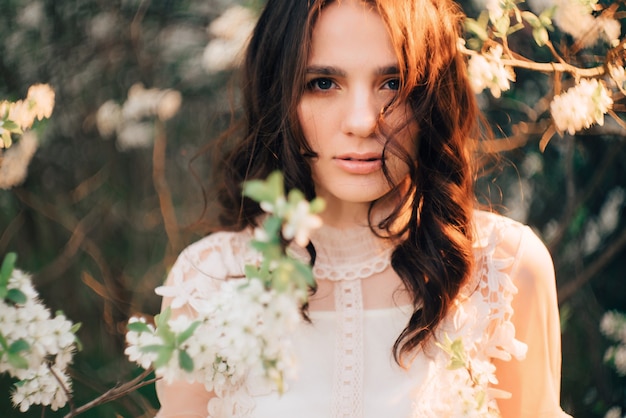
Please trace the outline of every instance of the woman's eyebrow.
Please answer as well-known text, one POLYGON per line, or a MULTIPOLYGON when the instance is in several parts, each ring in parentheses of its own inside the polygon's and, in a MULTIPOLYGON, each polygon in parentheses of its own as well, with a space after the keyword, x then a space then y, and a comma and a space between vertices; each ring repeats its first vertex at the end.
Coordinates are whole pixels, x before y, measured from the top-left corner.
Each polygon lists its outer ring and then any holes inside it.
POLYGON ((387 66, 379 67, 376 72, 377 75, 396 75, 400 73, 399 69, 397 65, 391 65, 387 66))
MULTIPOLYGON (((306 68, 306 73, 309 74, 346 77, 347 75, 346 71, 340 68, 332 66, 315 65, 311 65, 306 68)), ((399 74, 399 70, 398 66, 394 64, 395 65, 382 66, 375 69, 374 74, 378 76, 393 75, 399 74)))
POLYGON ((306 74, 312 74, 332 76, 340 76, 344 77, 348 74, 344 70, 331 66, 321 66, 314 65, 306 67, 306 74))

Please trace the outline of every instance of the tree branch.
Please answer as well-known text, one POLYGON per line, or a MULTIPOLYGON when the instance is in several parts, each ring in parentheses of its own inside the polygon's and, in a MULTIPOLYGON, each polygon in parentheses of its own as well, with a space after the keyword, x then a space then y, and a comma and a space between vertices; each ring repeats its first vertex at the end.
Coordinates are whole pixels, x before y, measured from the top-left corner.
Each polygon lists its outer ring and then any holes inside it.
POLYGON ((64 416, 64 418, 71 418, 83 413, 97 406, 113 401, 130 393, 140 388, 153 383, 160 379, 159 377, 144 381, 145 378, 150 375, 153 371, 152 369, 148 369, 130 381, 110 389, 102 395, 79 407, 64 416))
POLYGON ((584 285, 599 273, 616 255, 626 247, 626 229, 624 229, 618 237, 599 255, 597 259, 593 262, 576 277, 557 289, 558 301, 560 305, 567 301, 570 298, 584 285))

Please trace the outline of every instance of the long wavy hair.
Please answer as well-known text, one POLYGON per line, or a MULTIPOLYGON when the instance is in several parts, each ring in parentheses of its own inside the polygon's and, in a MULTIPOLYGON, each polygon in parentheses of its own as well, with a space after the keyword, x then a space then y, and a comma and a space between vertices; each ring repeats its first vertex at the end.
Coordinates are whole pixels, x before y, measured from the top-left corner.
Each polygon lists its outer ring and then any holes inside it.
MULTIPOLYGON (((456 48, 460 34, 462 14, 454 2, 447 0, 368 0, 386 24, 401 70, 399 92, 387 111, 397 103, 408 103, 418 127, 413 153, 407 152, 395 142, 393 135, 384 135, 384 150, 400 156, 409 166, 410 185, 390 214, 376 225, 369 224, 373 231, 384 229, 399 243, 392 254, 391 264, 412 296, 414 311, 407 325, 394 344, 394 357, 401 366, 421 343, 428 339, 449 308, 472 269, 472 213, 474 206, 472 156, 479 133, 477 106, 466 74, 465 61, 456 48), (398 224, 408 207, 412 215, 391 233, 389 226, 398 224)), ((310 199, 316 196, 309 161, 314 154, 302 132, 298 119, 297 108, 304 91, 305 73, 314 25, 322 9, 333 1, 321 0, 268 0, 249 43, 242 70, 243 113, 234 143, 230 134, 223 137, 217 147, 227 150, 216 170, 220 208, 219 221, 222 229, 239 230, 256 224, 262 212, 258 204, 242 197, 241 186, 245 180, 264 178, 276 169, 284 172, 286 189, 299 188, 310 199)), ((370 215, 376 203, 371 202, 370 215)))

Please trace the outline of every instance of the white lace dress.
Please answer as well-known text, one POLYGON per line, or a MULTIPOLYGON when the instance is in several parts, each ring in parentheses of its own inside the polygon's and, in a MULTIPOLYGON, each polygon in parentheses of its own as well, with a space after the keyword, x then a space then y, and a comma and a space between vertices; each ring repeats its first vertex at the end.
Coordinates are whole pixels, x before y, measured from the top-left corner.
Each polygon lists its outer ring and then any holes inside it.
MULTIPOLYGON (((476 212, 475 270, 470 281, 464 286, 431 342, 419 348, 404 369, 394 362, 392 346, 413 312, 404 293, 398 289, 399 280, 390 266, 391 246, 385 241, 374 238, 368 229, 340 230, 324 227, 311 238, 318 253, 313 271, 320 288, 311 301, 310 323, 303 322, 292 338, 298 362, 294 377, 282 395, 251 382, 230 393, 207 393, 201 385, 183 382, 157 383, 157 390, 162 407, 158 417, 350 418, 469 417, 500 416, 500 409, 509 416, 531 418, 568 416, 559 408, 560 349, 552 264, 532 255, 545 253, 545 249, 529 228, 494 214, 476 212), (451 368, 451 355, 440 345, 454 340, 461 341, 467 367, 451 368), (545 269, 547 279, 530 281, 524 278, 545 269), (525 338, 517 334, 513 319, 514 308, 526 311, 515 313, 525 338), (535 257, 540 265, 526 267, 535 257), (508 396, 513 395, 509 401, 497 400, 508 396), (521 300, 516 300, 519 285, 521 300)), ((208 295, 218 289, 221 280, 242 275, 244 265, 256 261, 259 256, 247 246, 251 231, 215 233, 188 247, 181 255, 171 271, 166 286, 188 304, 174 307, 181 313, 192 314, 208 295)), ((164 305, 171 305, 173 298, 164 298, 164 305)), ((306 257, 306 251, 295 251, 297 256, 306 257)))

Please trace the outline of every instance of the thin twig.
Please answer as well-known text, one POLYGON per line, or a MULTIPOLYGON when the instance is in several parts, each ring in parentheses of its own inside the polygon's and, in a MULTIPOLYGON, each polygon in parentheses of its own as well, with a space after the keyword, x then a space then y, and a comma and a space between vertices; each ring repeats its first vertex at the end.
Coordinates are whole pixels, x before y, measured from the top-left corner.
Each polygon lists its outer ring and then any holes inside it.
POLYGON ((25 218, 22 210, 21 212, 11 220, 9 224, 5 229, 0 236, 0 254, 4 254, 10 240, 14 236, 24 223, 25 218))
POLYGON ((133 379, 116 387, 111 388, 103 394, 89 402, 77 408, 64 416, 64 418, 71 418, 81 414, 97 406, 113 401, 130 393, 140 388, 153 383, 160 379, 160 377, 147 380, 143 380, 153 372, 153 369, 148 369, 133 379))
POLYGON ((60 276, 71 264, 72 259, 81 247, 89 231, 97 225, 97 220, 101 218, 102 214, 102 209, 96 206, 84 217, 76 224, 69 239, 65 245, 62 252, 49 264, 40 272, 40 276, 47 281, 51 281, 60 276))
POLYGON ((626 146, 626 142, 620 141, 617 148, 607 154, 598 166, 598 169, 594 171, 593 176, 585 187, 584 191, 577 196, 576 202, 573 206, 571 212, 564 214, 559 223, 557 230, 547 244, 550 252, 555 253, 558 246, 564 238, 567 230, 573 218, 580 208, 597 190, 609 168, 611 168, 615 160, 621 153, 621 149, 626 146))
POLYGON ((153 151, 153 183, 159 199, 160 207, 166 233, 170 243, 172 253, 176 254, 182 249, 181 244, 180 234, 170 190, 165 177, 165 161, 167 140, 163 124, 158 119, 156 122, 156 132, 153 151))
POLYGON ((626 122, 625 122, 611 109, 610 108, 607 112, 615 121, 620 127, 626 130, 626 122))
POLYGON ((601 253, 595 261, 590 264, 585 270, 574 279, 568 282, 559 288, 557 293, 559 304, 562 304, 570 298, 585 284, 593 278, 621 251, 626 247, 626 229, 624 229, 618 237, 604 250, 601 253))
MULTIPOLYGON (((588 68, 580 68, 567 63, 559 63, 553 62, 545 63, 541 63, 526 59, 517 54, 518 58, 503 58, 498 61, 504 65, 518 68, 522 68, 546 73, 561 72, 566 72, 572 74, 577 78, 584 77, 597 77, 603 75, 606 71, 604 65, 588 68)), ((464 54, 469 56, 478 55, 478 53, 463 46, 459 46, 459 51, 464 54)), ((490 59, 487 54, 484 58, 490 59)))
POLYGON ((61 387, 67 397, 70 408, 70 413, 73 413, 75 410, 75 404, 74 404, 72 395, 70 391, 60 377, 53 368, 51 364, 49 362, 47 365, 49 370, 53 376, 57 381, 61 387))

